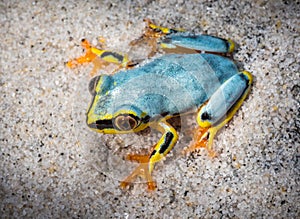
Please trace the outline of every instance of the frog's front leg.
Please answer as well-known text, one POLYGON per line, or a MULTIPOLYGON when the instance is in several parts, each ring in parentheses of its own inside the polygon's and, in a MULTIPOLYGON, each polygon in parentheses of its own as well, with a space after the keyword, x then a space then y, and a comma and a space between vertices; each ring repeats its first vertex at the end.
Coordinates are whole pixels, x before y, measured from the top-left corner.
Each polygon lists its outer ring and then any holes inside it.
POLYGON ((122 181, 120 187, 125 188, 138 176, 146 179, 149 190, 154 190, 156 187, 156 185, 152 178, 151 174, 153 170, 155 163, 159 161, 168 154, 173 147, 177 141, 178 137, 176 130, 169 124, 165 121, 162 121, 152 126, 163 134, 163 135, 158 142, 154 147, 152 151, 149 155, 138 155, 136 154, 132 155, 128 155, 127 159, 133 161, 140 163, 138 167, 127 177, 122 181))
POLYGON ((219 88, 211 97, 200 109, 197 116, 197 120, 199 127, 195 134, 193 142, 190 147, 185 150, 184 149, 184 153, 191 152, 204 146, 207 149, 210 156, 213 157, 217 154, 212 150, 213 139, 216 134, 233 116, 240 107, 243 102, 248 94, 253 80, 251 75, 248 71, 244 71, 240 73, 235 75, 230 78, 223 84, 219 88))
POLYGON ((81 43, 81 45, 85 50, 85 54, 77 58, 71 60, 66 63, 67 67, 72 68, 74 68, 82 64, 93 62, 94 66, 93 70, 90 74, 90 76, 94 76, 97 72, 98 70, 103 68, 111 63, 115 64, 119 66, 115 71, 120 69, 121 68, 125 68, 130 66, 131 62, 129 62, 127 55, 123 55, 119 53, 107 50, 101 49, 95 48, 97 47, 92 47, 88 40, 84 39, 83 39, 81 43))
POLYGON ((89 42, 88 40, 84 39, 81 40, 81 45, 84 49, 85 50, 85 54, 77 58, 70 60, 66 63, 66 66, 70 68, 74 68, 80 65, 85 63, 89 63, 93 61, 97 56, 96 54, 92 52, 92 47, 89 42))

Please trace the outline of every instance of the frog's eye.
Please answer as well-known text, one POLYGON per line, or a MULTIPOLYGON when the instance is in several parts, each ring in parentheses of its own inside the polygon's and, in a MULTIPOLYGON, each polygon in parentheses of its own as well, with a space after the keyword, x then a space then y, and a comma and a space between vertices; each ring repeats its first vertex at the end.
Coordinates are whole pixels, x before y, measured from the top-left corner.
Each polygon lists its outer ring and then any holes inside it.
POLYGON ((101 76, 97 76, 93 78, 92 78, 89 83, 88 89, 89 89, 90 94, 94 96, 96 93, 95 89, 99 80, 101 76))
POLYGON ((135 116, 131 115, 118 115, 114 120, 114 124, 116 127, 118 129, 122 131, 128 131, 134 129, 138 124, 138 120, 135 116))

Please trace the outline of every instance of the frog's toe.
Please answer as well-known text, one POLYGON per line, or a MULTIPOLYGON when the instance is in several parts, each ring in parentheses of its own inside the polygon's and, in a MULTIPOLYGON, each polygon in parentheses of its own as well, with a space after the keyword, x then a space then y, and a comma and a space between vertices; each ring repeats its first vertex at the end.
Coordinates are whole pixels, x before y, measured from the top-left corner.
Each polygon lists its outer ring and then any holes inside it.
POLYGON ((155 182, 153 181, 148 181, 147 183, 149 192, 150 191, 154 191, 156 188, 157 187, 155 182))
POLYGON ((67 62, 66 61, 66 65, 67 67, 72 69, 73 68, 77 67, 78 64, 77 64, 76 60, 71 60, 67 62))

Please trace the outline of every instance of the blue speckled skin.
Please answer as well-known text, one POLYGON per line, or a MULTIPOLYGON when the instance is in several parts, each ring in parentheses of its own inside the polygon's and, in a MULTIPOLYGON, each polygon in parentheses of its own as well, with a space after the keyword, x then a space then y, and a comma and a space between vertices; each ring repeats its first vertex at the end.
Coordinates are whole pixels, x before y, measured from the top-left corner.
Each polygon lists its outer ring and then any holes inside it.
POLYGON ((134 110, 140 116, 147 115, 153 118, 159 115, 172 115, 182 113, 192 109, 196 109, 212 96, 221 85, 229 78, 238 73, 237 67, 231 60, 224 57, 211 54, 172 54, 162 56, 152 60, 142 66, 127 70, 120 71, 112 76, 102 75, 101 91, 97 94, 100 99, 91 104, 98 104, 93 107, 94 111, 87 114, 94 114, 99 115, 99 120, 103 116, 112 115, 118 111, 124 109, 134 110))
POLYGON ((179 33, 167 35, 162 39, 160 43, 164 44, 169 48, 174 48, 174 46, 178 46, 191 49, 202 51, 221 53, 225 53, 229 52, 230 48, 230 42, 221 38, 216 37, 208 35, 195 35, 190 33, 182 32, 184 33, 179 33))
POLYGON ((120 71, 113 75, 103 75, 95 77, 90 81, 89 90, 93 97, 92 101, 87 113, 87 125, 92 129, 98 132, 108 134, 117 134, 137 132, 150 126, 163 134, 148 155, 132 154, 126 158, 139 163, 135 170, 121 182, 121 187, 125 188, 130 183, 138 176, 146 179, 149 190, 155 190, 155 184, 151 175, 155 163, 159 161, 169 153, 178 140, 178 133, 167 120, 171 117, 197 109, 197 121, 199 128, 195 134, 193 143, 184 153, 205 147, 212 158, 216 155, 212 148, 213 140, 218 130, 230 120, 239 108, 249 92, 253 80, 251 74, 246 71, 239 72, 233 61, 221 55, 230 54, 234 49, 234 43, 230 40, 226 40, 210 36, 178 32, 149 23, 148 32, 140 40, 154 33, 153 38, 157 38, 156 33, 160 38, 160 47, 165 48, 175 48, 174 52, 182 52, 183 54, 168 54, 149 60, 143 64, 127 70, 120 71), (184 50, 180 51, 181 47, 195 50, 207 51, 210 53, 184 54, 184 50))

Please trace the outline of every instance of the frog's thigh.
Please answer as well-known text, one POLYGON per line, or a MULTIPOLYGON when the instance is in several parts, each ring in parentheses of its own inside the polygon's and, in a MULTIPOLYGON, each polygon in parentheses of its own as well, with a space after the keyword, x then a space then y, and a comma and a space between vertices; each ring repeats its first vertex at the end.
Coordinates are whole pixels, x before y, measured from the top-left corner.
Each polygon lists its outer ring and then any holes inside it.
POLYGON ((194 50, 211 52, 220 53, 230 53, 234 51, 235 45, 233 41, 229 39, 228 40, 213 36, 207 35, 187 35, 186 33, 182 33, 180 34, 168 35, 163 39, 161 40, 160 45, 163 48, 169 49, 173 49, 177 47, 178 46, 183 48, 194 49, 194 50))
POLYGON ((205 128, 211 127, 210 134, 212 138, 215 133, 230 120, 241 105, 244 100, 249 92, 252 81, 252 76, 248 71, 244 71, 237 74, 228 79, 225 83, 223 83, 204 106, 202 106, 197 116, 197 121, 200 127, 205 128))

